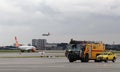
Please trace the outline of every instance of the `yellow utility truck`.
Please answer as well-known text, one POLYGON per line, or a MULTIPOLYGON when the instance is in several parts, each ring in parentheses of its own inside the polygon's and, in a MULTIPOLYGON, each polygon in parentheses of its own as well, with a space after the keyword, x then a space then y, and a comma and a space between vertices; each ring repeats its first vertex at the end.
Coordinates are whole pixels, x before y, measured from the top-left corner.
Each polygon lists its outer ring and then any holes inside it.
POLYGON ((65 56, 68 58, 69 62, 73 62, 77 60, 81 60, 81 62, 88 62, 90 60, 95 60, 93 61, 98 62, 100 61, 96 59, 97 56, 101 54, 101 53, 105 51, 105 46, 102 42, 98 43, 100 42, 97 43, 88 41, 76 41, 71 39, 71 40, 68 46, 67 45, 67 49, 65 53, 65 56))

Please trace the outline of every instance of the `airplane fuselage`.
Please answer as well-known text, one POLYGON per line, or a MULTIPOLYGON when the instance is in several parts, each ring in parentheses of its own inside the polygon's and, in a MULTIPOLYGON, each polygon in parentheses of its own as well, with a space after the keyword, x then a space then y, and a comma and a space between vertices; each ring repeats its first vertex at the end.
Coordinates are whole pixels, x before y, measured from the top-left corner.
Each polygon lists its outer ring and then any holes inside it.
POLYGON ((19 46, 18 48, 22 50, 30 50, 36 47, 32 46, 19 46))

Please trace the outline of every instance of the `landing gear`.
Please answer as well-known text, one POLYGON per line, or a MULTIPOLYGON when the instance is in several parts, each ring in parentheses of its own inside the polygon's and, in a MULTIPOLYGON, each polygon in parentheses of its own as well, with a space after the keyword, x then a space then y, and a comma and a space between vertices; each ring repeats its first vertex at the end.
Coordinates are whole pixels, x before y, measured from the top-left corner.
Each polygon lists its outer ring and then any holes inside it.
POLYGON ((32 51, 30 50, 26 51, 29 53, 32 51))
POLYGON ((21 50, 21 52, 24 52, 24 50, 21 50))

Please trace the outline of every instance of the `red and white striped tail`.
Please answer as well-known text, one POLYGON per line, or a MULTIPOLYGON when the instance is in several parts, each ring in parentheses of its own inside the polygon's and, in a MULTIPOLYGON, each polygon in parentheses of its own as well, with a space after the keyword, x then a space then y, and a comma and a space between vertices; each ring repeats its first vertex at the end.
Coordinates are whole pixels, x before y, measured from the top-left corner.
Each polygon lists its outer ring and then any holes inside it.
POLYGON ((20 45, 18 42, 16 35, 15 37, 16 47, 19 47, 20 45))

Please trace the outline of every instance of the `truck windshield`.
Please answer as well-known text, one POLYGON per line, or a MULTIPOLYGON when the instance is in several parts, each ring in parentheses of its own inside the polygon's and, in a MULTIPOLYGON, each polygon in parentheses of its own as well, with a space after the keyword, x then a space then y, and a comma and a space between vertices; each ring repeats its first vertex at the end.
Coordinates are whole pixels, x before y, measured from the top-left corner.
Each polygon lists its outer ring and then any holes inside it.
POLYGON ((68 45, 67 50, 78 51, 82 50, 84 47, 85 46, 79 45, 68 45))

